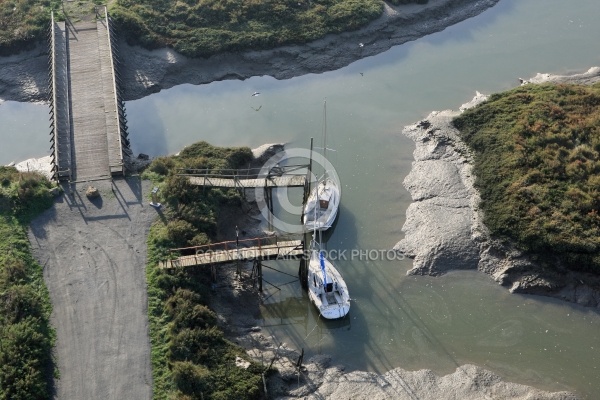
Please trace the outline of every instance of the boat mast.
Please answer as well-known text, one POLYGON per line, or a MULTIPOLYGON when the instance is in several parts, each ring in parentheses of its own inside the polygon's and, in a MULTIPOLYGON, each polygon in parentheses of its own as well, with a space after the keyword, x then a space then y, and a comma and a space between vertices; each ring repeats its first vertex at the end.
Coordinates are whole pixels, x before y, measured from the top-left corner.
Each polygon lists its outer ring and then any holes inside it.
MULTIPOLYGON (((326 155, 327 148, 326 141, 327 128, 326 107, 326 100, 324 100, 323 119, 322 125, 323 133, 323 154, 324 160, 327 160, 326 155)), ((324 164, 324 176, 323 180, 324 182, 327 177, 327 172, 325 162, 324 164)))

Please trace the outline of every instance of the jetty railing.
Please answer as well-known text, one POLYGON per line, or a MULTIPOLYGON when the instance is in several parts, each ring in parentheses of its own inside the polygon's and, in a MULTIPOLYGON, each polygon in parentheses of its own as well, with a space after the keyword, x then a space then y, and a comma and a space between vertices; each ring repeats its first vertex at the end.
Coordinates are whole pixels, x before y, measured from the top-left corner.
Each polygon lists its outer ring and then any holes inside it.
POLYGON ((206 177, 225 178, 251 179, 287 175, 306 175, 306 169, 310 166, 307 164, 299 164, 297 165, 275 166, 267 170, 263 168, 229 169, 211 169, 207 168, 203 169, 178 168, 177 175, 184 176, 206 177))
POLYGON ((190 266, 208 265, 213 264, 252 260, 297 258, 304 254, 303 242, 298 235, 283 235, 279 236, 268 236, 234 240, 197 246, 169 249, 169 259, 160 263, 160 268, 172 268, 190 266))

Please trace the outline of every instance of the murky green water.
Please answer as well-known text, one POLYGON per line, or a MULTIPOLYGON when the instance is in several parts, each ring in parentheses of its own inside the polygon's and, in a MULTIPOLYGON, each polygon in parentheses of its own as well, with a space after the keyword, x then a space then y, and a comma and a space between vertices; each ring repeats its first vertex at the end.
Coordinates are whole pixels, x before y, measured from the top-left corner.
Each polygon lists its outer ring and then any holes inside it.
MULTIPOLYGON (((217 82, 201 86, 183 85, 127 104, 133 151, 153 155, 174 153, 193 141, 205 140, 218 145, 247 145, 253 147, 269 142, 291 142, 291 146, 307 147, 310 136, 320 136, 323 99, 328 99, 328 146, 338 150, 330 155, 342 182, 342 205, 337 224, 327 240, 328 249, 346 250, 348 259, 337 263, 347 282, 354 301, 347 321, 328 323, 321 322, 294 278, 265 269, 265 279, 282 289, 267 285, 262 317, 265 331, 292 347, 303 348, 310 354, 329 353, 352 369, 383 371, 398 366, 408 369, 430 368, 440 373, 452 372, 457 365, 472 363, 489 368, 509 380, 554 390, 573 390, 591 400, 599 396, 600 316, 597 312, 545 298, 511 295, 484 275, 473 272, 455 272, 442 277, 406 277, 411 260, 385 261, 351 256, 351 250, 389 249, 402 237, 401 228, 410 198, 401 183, 411 167, 413 143, 400 134, 401 127, 425 117, 431 110, 454 109, 472 98, 476 90, 487 94, 517 86, 519 77, 527 78, 538 72, 570 73, 600 64, 599 24, 600 2, 588 0, 571 3, 555 0, 502 0, 495 8, 440 33, 394 48, 383 54, 359 61, 338 71, 280 81, 266 76, 240 81, 217 82), (252 98, 254 91, 263 93, 252 98)), ((16 152, 0 146, 0 163, 12 161, 16 152)), ((0 106, 1 137, 8 117, 6 103, 0 106)), ((272 266, 295 274, 298 266, 290 262, 272 266)), ((20 145, 35 156, 46 150, 24 142, 20 145)), ((42 121, 48 113, 28 106, 42 121)), ((47 130, 42 131, 41 140, 47 140, 47 130)))

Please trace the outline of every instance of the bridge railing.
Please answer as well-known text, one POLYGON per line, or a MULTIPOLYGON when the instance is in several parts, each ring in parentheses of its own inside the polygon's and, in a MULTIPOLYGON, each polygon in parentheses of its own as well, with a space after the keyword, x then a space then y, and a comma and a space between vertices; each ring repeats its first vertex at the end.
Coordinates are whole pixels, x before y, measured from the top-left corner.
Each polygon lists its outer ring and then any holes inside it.
POLYGON ((118 52, 114 44, 114 31, 111 24, 111 20, 108 14, 107 8, 105 5, 103 14, 106 24, 108 45, 111 57, 110 58, 114 95, 115 107, 118 114, 118 122, 117 127, 120 152, 120 159, 121 165, 125 168, 124 162, 126 158, 131 153, 127 131, 127 124, 125 108, 125 104, 122 98, 120 88, 120 79, 117 68, 118 60, 118 52))
MULTIPOLYGON (((57 54, 58 50, 56 40, 57 31, 53 12, 51 12, 50 41, 50 60, 51 112, 51 147, 53 162, 53 176, 56 181, 67 178, 70 181, 72 177, 72 164, 70 130, 70 112, 69 107, 63 107, 58 102, 58 90, 61 90, 61 94, 68 99, 70 95, 68 85, 66 84, 67 76, 67 67, 65 59, 61 64, 57 60, 57 54), (62 87, 58 87, 57 82, 61 78, 62 87), (59 65, 63 66, 59 72, 59 65)), ((63 57, 66 58, 68 40, 65 36, 65 47, 63 57)))
POLYGON ((261 168, 233 169, 199 169, 179 168, 176 175, 185 176, 203 177, 214 178, 245 179, 265 178, 286 175, 306 175, 306 172, 308 165, 301 164, 297 165, 276 166, 268 170, 261 168))
POLYGON ((212 254, 231 251, 241 250, 251 248, 255 248, 260 252, 261 249, 269 247, 282 248, 290 248, 289 242, 293 241, 297 241, 302 238, 298 235, 281 235, 277 236, 270 236, 250 238, 220 242, 197 246, 170 249, 170 258, 176 258, 182 256, 212 254))
POLYGON ((58 164, 57 155, 56 126, 56 110, 55 106, 56 102, 56 93, 55 70, 56 66, 55 51, 55 29, 54 14, 52 10, 51 15, 51 22, 48 37, 50 49, 49 50, 49 90, 50 96, 49 100, 50 106, 51 132, 50 130, 51 142, 51 154, 52 176, 56 181, 57 179, 58 164))

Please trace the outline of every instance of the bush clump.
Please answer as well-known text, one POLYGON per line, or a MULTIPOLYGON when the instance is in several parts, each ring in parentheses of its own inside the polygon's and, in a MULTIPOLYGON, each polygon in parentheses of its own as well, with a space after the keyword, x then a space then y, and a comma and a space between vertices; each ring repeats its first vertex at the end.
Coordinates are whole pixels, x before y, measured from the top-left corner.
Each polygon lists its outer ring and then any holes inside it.
POLYGON ((228 341, 217 325, 217 316, 209 307, 211 282, 206 269, 161 270, 157 268, 158 261, 169 256, 169 248, 208 244, 216 234, 217 217, 221 206, 236 204, 240 201, 239 194, 234 190, 204 189, 190 184, 187 179, 176 174, 199 169, 222 170, 247 167, 253 158, 250 148, 218 148, 203 141, 185 148, 177 156, 156 158, 147 169, 147 176, 153 177, 160 187, 161 201, 168 206, 165 210, 165 218, 153 224, 149 237, 149 264, 147 269, 149 302, 149 313, 154 383, 154 399, 259 399, 262 394, 261 366, 253 364, 246 370, 235 365, 236 357, 246 357, 242 349, 228 341))
POLYGON ((42 267, 32 258, 26 232, 28 222, 35 214, 50 206, 52 201, 48 190, 51 185, 43 176, 33 173, 21 173, 11 167, 0 167, 0 399, 46 399, 51 397, 51 382, 54 369, 51 354, 55 336, 49 321, 51 310, 49 295, 43 281, 42 267))
POLYGON ((552 269, 562 268, 600 273, 600 85, 586 86, 544 84, 523 86, 508 92, 491 96, 488 101, 456 118, 453 123, 461 132, 461 136, 474 152, 476 184, 481 194, 485 223, 494 235, 511 240, 520 248, 535 256, 541 264, 552 269))
MULTIPOLYGON (((205 57, 227 51, 237 51, 249 49, 264 49, 295 43, 305 43, 322 37, 327 34, 355 30, 381 16, 384 3, 380 0, 249 0, 223 0, 171 1, 141 0, 119 0, 111 6, 111 14, 126 35, 129 42, 152 48, 170 46, 180 53, 192 57, 205 57)), ((427 0, 393 0, 394 4, 418 3, 425 4, 427 0)))

